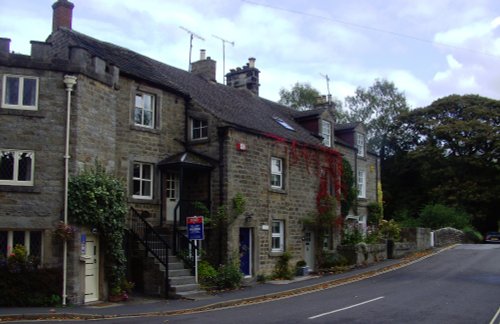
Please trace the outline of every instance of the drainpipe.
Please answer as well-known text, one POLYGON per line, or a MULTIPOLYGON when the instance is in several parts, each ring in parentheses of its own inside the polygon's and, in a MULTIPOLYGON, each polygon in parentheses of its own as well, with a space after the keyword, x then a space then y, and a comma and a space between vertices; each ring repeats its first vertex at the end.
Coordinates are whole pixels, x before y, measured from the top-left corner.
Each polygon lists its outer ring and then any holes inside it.
MULTIPOLYGON (((66 86, 67 98, 67 108, 66 131, 65 153, 64 157, 65 161, 64 192, 64 224, 67 225, 68 223, 68 191, 69 169, 69 148, 70 128, 71 106, 71 95, 73 88, 76 83, 77 77, 69 75, 65 75, 63 81, 66 86)), ((67 297, 67 242, 68 241, 64 240, 63 247, 63 282, 62 305, 66 307, 67 297)))

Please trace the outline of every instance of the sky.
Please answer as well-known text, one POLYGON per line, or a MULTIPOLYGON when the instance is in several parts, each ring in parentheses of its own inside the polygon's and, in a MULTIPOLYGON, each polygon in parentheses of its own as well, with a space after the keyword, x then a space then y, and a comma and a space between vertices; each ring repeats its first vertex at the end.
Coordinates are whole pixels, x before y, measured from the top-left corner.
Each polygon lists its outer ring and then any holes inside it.
MULTIPOLYGON (((176 0, 71 0, 75 5, 73 12, 73 29, 98 39, 119 45, 180 69, 189 70, 190 32, 194 33, 191 60, 196 62, 200 57, 200 50, 205 49, 208 56, 217 61, 217 81, 223 83, 223 65, 226 73, 231 69, 246 65, 249 57, 254 57, 260 73, 260 96, 278 102, 280 89, 291 89, 296 82, 307 83, 324 94, 330 93, 340 100, 353 95, 358 87, 368 88, 378 79, 385 79, 394 83, 398 90, 403 92, 412 108, 428 106, 435 100, 453 94, 475 94, 500 100, 500 0, 309 0, 176 0)), ((0 37, 11 38, 11 51, 29 55, 31 40, 44 41, 51 32, 52 6, 55 0, 0 0, 0 37)))

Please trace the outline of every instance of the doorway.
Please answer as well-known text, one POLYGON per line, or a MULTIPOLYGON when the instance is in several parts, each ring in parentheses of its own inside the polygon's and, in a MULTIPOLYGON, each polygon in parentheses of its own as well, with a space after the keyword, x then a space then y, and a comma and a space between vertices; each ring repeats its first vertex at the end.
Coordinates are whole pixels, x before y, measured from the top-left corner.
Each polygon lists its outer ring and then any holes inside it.
POLYGON ((304 260, 311 271, 315 270, 314 269, 315 261, 315 257, 314 234, 312 231, 305 231, 304 234, 304 260))
POLYGON ((239 243, 240 266, 240 270, 244 275, 246 277, 251 277, 252 275, 252 228, 240 228, 239 243))
POLYGON ((179 201, 179 178, 177 174, 172 172, 166 173, 166 186, 165 190, 166 198, 166 216, 167 222, 174 222, 174 216, 175 208, 179 201))
POLYGON ((84 242, 81 243, 84 244, 85 248, 83 255, 85 262, 85 290, 84 303, 96 301, 99 299, 99 245, 98 236, 91 234, 81 234, 85 235, 84 242))

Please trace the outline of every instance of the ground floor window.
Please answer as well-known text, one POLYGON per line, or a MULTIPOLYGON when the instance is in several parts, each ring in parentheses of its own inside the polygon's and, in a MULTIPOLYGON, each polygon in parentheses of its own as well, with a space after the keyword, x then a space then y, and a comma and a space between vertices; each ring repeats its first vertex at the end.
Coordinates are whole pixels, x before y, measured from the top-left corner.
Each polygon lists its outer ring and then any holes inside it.
POLYGON ((11 253, 13 249, 16 245, 22 245, 26 248, 28 255, 38 258, 38 260, 42 261, 42 231, 18 230, 0 230, 0 257, 8 257, 11 253))
POLYGON ((280 220, 273 220, 272 223, 272 232, 271 236, 272 241, 271 250, 273 252, 283 252, 284 250, 284 221, 280 220))

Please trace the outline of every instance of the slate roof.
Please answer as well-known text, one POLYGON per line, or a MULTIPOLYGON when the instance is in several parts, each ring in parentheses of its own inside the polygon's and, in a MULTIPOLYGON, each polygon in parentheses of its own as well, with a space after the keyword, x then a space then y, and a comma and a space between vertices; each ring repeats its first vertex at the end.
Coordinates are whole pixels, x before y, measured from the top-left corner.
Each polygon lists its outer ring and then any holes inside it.
POLYGON ((357 127, 360 123, 361 122, 350 122, 352 123, 336 124, 334 130, 337 131, 351 130, 357 127))
POLYGON ((263 134, 270 134, 291 140, 295 140, 306 144, 321 145, 320 140, 313 136, 293 119, 294 110, 257 96, 247 90, 237 89, 210 81, 186 71, 173 67, 127 49, 113 44, 101 41, 76 31, 64 28, 60 28, 49 37, 48 42, 52 38, 56 39, 64 38, 70 45, 82 47, 92 54, 120 68, 120 73, 125 73, 130 75, 182 93, 190 98, 209 112, 231 125, 238 126, 248 130, 263 134), (274 117, 279 117, 295 129, 289 130, 277 123, 274 117))

